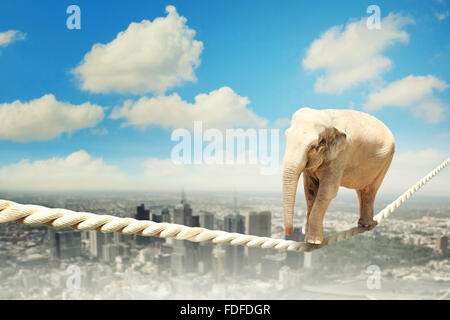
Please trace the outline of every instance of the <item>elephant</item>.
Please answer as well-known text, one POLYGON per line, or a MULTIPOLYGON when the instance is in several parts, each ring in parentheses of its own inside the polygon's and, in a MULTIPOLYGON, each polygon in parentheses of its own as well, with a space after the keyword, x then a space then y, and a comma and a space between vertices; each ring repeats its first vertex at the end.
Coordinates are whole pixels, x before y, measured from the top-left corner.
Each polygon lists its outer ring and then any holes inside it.
POLYGON ((291 125, 286 131, 286 148, 282 165, 282 184, 284 219, 285 234, 289 236, 293 234, 293 213, 298 182, 302 172, 307 211, 306 223, 303 229, 306 244, 319 245, 323 240, 323 223, 324 215, 330 203, 337 195, 340 186, 356 190, 359 201, 360 215, 357 226, 371 230, 377 225, 373 218, 375 196, 391 164, 395 150, 395 143, 393 135, 384 123, 371 115, 355 110, 333 109, 320 110, 309 108, 301 108, 295 112, 291 120, 291 125))

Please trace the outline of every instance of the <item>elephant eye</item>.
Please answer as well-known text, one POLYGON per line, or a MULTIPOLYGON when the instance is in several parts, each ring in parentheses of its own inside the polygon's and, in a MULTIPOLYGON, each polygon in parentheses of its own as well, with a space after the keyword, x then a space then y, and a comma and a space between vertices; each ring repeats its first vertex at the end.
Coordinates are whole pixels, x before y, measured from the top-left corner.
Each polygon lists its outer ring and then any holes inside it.
POLYGON ((326 140, 323 138, 322 138, 319 143, 318 146, 322 146, 326 144, 326 140))

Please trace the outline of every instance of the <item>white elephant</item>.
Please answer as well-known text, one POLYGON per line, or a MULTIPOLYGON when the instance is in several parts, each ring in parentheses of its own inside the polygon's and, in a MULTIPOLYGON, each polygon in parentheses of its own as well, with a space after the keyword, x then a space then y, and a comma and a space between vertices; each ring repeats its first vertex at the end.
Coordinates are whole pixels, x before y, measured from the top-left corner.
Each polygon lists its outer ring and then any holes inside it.
POLYGON ((395 150, 394 138, 390 130, 379 120, 368 114, 353 110, 340 110, 336 109, 318 110, 307 108, 301 108, 292 116, 291 127, 286 130, 286 151, 284 156, 282 173, 284 218, 285 222, 285 233, 290 236, 293 231, 293 214, 297 185, 301 173, 303 173, 304 190, 307 204, 306 233, 305 242, 312 244, 320 244, 323 239, 323 218, 331 200, 336 197, 340 186, 356 190, 360 205, 360 217, 357 225, 366 228, 372 229, 377 223, 373 220, 374 202, 376 194, 391 163, 395 150))

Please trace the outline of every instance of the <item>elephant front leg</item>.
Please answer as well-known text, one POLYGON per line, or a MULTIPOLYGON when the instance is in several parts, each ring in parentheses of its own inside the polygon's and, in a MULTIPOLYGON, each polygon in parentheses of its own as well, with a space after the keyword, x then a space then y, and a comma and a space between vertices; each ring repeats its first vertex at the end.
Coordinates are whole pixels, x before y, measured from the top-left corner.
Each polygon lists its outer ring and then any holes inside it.
POLYGON ((304 173, 303 174, 303 179, 304 191, 306 202, 307 207, 306 220, 302 230, 303 234, 306 234, 308 229, 308 224, 310 215, 314 202, 316 198, 319 186, 319 181, 304 173))
POLYGON ((321 188, 319 187, 318 194, 314 202, 310 215, 308 223, 308 228, 307 233, 305 239, 306 242, 312 244, 321 244, 323 240, 323 223, 324 215, 332 199, 336 196, 335 192, 329 193, 331 192, 321 192, 321 188))

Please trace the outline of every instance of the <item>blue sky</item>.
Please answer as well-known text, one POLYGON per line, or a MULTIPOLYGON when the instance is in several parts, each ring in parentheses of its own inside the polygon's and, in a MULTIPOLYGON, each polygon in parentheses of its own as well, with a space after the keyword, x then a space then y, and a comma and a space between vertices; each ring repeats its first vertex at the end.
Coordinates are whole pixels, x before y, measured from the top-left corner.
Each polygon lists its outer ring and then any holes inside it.
MULTIPOLYGON (((229 87, 235 95, 248 98, 250 102, 245 107, 273 128, 278 119, 290 118, 295 111, 301 107, 354 109, 363 111, 372 93, 382 92, 392 84, 408 77, 427 92, 413 100, 403 100, 395 105, 396 98, 390 96, 386 105, 376 101, 370 112, 385 123, 395 135, 400 164, 418 160, 412 180, 416 180, 448 156, 450 135, 448 111, 450 92, 449 84, 450 54, 449 1, 379 1, 375 2, 355 1, 336 2, 282 1, 7 1, 0 2, 0 34, 12 30, 18 32, 9 43, 0 46, 0 109, 18 100, 24 103, 52 94, 58 102, 66 102, 76 106, 89 103, 103 108, 103 116, 84 128, 60 129, 61 133, 45 138, 34 139, 38 134, 19 139, 0 134, 0 174, 7 175, 23 170, 19 164, 28 158, 25 170, 37 170, 36 161, 65 158, 77 151, 84 150, 90 159, 81 161, 86 164, 101 158, 103 163, 95 170, 105 170, 105 182, 97 188, 110 184, 106 176, 111 173, 127 185, 134 185, 130 177, 142 176, 149 171, 141 165, 149 158, 169 159, 174 143, 170 139, 172 129, 157 124, 160 118, 145 126, 124 125, 125 117, 110 119, 112 109, 121 107, 127 99, 135 102, 144 97, 170 96, 176 93, 184 102, 193 103, 197 95, 210 93, 223 87, 229 87), (74 75, 73 70, 82 63, 94 44, 111 42, 133 22, 168 17, 167 5, 174 6, 178 15, 186 18, 185 27, 196 32, 193 40, 203 43, 199 54, 191 53, 198 62, 192 69, 195 81, 184 79, 160 92, 148 89, 122 93, 117 87, 106 92, 83 88, 81 80, 74 75), (335 66, 310 68, 304 63, 311 45, 333 26, 344 26, 337 32, 345 33, 345 27, 367 17, 366 8, 372 4, 379 5, 382 19, 387 18, 390 12, 400 17, 393 25, 393 32, 406 34, 407 40, 379 40, 383 48, 372 54, 390 59, 390 65, 366 81, 356 81, 349 88, 317 90, 317 82, 320 77, 333 72, 335 66), (69 30, 66 26, 66 8, 73 3, 81 8, 81 30, 69 30), (428 103, 433 103, 438 114, 428 115, 428 103)), ((145 179, 151 186, 170 179, 150 175, 145 179)), ((24 180, 17 188, 32 184, 39 189, 41 184, 24 180)), ((284 135, 280 134, 280 158, 284 152, 284 135)), ((379 32, 386 32, 388 20, 382 20, 379 32)), ((54 182, 49 188, 71 188, 54 182)), ((353 43, 356 53, 364 43, 353 43)), ((97 178, 87 171, 85 180, 97 178)), ((225 189, 240 186, 223 183, 225 189)), ((405 172, 398 171, 395 181, 405 172)), ((91 63, 93 67, 105 57, 91 63)), ((105 83, 111 80, 105 73, 105 83)), ((190 184, 181 178, 180 184, 190 184)), ((138 47, 147 45, 137 42, 138 47)), ((0 188, 9 188, 1 183, 0 188)), ((375 63, 369 59, 366 64, 375 63)))

